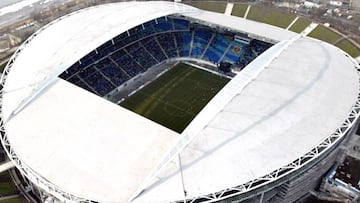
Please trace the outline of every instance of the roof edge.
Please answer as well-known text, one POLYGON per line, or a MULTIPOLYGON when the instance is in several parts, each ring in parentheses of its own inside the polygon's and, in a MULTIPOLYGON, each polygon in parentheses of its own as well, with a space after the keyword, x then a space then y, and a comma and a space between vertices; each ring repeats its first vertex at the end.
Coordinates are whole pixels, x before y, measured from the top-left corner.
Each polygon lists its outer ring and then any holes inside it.
POLYGON ((212 119, 219 112, 224 109, 225 105, 244 89, 247 85, 263 71, 269 64, 292 44, 303 36, 298 35, 297 36, 274 45, 250 63, 244 69, 219 91, 201 111, 184 130, 174 146, 170 148, 158 165, 149 174, 142 185, 132 199, 135 199, 156 177, 160 173, 162 169, 178 156, 181 152, 200 132, 212 119))

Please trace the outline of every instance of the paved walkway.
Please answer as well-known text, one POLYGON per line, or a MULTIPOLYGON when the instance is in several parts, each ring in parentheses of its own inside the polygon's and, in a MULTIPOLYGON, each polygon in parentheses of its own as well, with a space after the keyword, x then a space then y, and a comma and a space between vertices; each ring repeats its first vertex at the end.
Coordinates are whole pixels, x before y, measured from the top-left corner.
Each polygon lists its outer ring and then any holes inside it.
POLYGON ((14 163, 10 161, 2 163, 1 162, 0 169, 0 173, 4 171, 8 171, 7 170, 12 168, 16 165, 12 164, 14 163))
POLYGON ((300 34, 306 36, 318 26, 318 24, 316 23, 312 23, 304 29, 300 34))
POLYGON ((288 26, 286 29, 287 30, 297 21, 299 17, 297 16, 288 26))
POLYGON ((349 38, 346 36, 342 36, 338 39, 336 40, 331 44, 335 45, 342 41, 343 40, 349 38))
POLYGON ((0 196, 0 201, 10 199, 21 196, 18 194, 14 194, 16 195, 12 195, 1 197, 0 196))
POLYGON ((234 4, 232 3, 227 3, 226 10, 225 11, 225 15, 229 15, 230 16, 232 12, 234 4))
POLYGON ((247 9, 245 13, 244 18, 246 19, 251 7, 251 5, 248 5, 247 9))

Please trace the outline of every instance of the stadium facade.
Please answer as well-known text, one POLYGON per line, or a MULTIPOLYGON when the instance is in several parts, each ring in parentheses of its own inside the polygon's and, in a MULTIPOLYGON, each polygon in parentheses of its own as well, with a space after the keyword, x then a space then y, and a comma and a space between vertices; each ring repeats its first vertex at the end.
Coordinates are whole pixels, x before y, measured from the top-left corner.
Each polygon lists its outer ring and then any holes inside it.
POLYGON ((1 78, 1 141, 8 155, 20 172, 42 196, 64 202, 198 202, 233 201, 257 198, 274 202, 284 190, 294 193, 291 186, 317 174, 313 172, 327 168, 341 142, 355 125, 359 114, 359 65, 347 54, 332 45, 276 27, 240 18, 201 10, 182 4, 170 2, 126 2, 92 7, 64 16, 41 29, 28 39, 11 58, 1 78), (194 61, 216 67, 223 62, 227 62, 235 74, 230 81, 203 109, 181 133, 176 132, 119 106, 114 96, 124 88, 162 63, 171 61, 194 61))

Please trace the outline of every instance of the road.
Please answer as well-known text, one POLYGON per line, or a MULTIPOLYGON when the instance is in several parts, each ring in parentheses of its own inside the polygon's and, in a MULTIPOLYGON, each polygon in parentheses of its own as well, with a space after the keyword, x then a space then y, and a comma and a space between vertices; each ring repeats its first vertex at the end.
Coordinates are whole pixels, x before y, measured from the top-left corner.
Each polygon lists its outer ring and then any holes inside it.
POLYGON ((29 17, 32 13, 40 11, 46 9, 51 6, 58 6, 66 2, 70 1, 72 0, 59 0, 53 1, 45 0, 41 0, 29 6, 27 6, 15 12, 10 13, 2 15, 0 15, 0 27, 2 27, 10 25, 14 23, 25 19, 29 17))

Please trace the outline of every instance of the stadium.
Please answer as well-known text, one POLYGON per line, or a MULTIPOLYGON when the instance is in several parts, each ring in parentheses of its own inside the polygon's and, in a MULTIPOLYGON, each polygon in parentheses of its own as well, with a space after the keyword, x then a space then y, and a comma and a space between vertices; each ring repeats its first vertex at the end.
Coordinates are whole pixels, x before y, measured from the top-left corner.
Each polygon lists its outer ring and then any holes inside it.
POLYGON ((262 202, 292 201, 304 194, 293 189, 310 186, 304 179, 317 179, 315 171, 328 170, 330 162, 339 146, 356 125, 359 114, 359 66, 352 57, 333 45, 280 28, 232 16, 202 10, 183 4, 173 2, 157 1, 153 2, 125 2, 95 6, 66 15, 50 23, 31 36, 12 56, 1 78, 1 141, 9 157, 23 176, 40 196, 42 201, 57 202, 235 202, 258 199, 262 202))

